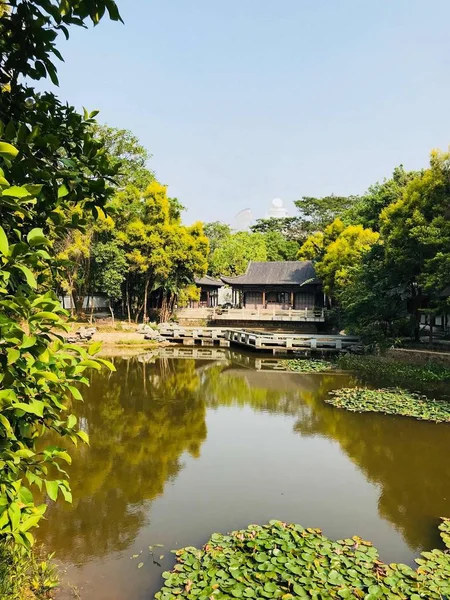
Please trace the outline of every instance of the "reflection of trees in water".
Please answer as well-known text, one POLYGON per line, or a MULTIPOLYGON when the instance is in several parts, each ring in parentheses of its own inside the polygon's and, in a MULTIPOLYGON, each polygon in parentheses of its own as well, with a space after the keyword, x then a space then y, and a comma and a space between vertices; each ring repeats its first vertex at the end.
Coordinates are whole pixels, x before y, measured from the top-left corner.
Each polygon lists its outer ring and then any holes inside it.
POLYGON ((418 547, 426 541, 431 548, 436 542, 434 524, 428 521, 439 515, 449 514, 450 474, 444 449, 448 447, 449 427, 419 422, 408 419, 350 413, 327 405, 323 401, 330 390, 354 384, 351 376, 340 374, 290 374, 274 372, 258 372, 225 363, 207 363, 203 361, 162 359, 152 363, 117 359, 115 374, 96 373, 92 376, 91 387, 85 391, 85 403, 78 406, 79 415, 91 437, 91 447, 82 446, 72 451, 74 460, 70 469, 74 498, 73 507, 60 503, 49 507, 48 520, 41 526, 40 537, 63 558, 84 562, 91 556, 98 556, 128 547, 144 524, 147 512, 145 503, 162 494, 165 483, 176 477, 182 467, 180 458, 185 451, 197 458, 207 434, 205 421, 206 409, 227 406, 250 406, 255 410, 297 416, 295 430, 304 435, 319 435, 336 440, 354 463, 362 469, 368 479, 380 485, 379 513, 400 529, 411 547, 418 547))
POLYGON ((80 447, 72 450, 73 462, 70 472, 74 498, 73 507, 62 504, 49 506, 48 520, 41 528, 40 534, 48 546, 57 551, 60 558, 76 557, 77 562, 83 562, 91 555, 99 556, 128 546, 144 523, 145 511, 144 501, 151 500, 163 492, 165 482, 174 478, 181 469, 180 457, 185 450, 198 457, 202 442, 206 439, 205 406, 196 393, 199 383, 193 361, 182 361, 174 365, 171 361, 154 366, 134 361, 116 361, 117 372, 111 376, 103 372, 93 374, 90 388, 85 391, 85 403, 79 407, 79 416, 87 423, 91 441, 90 447, 80 447))
POLYGON ((353 413, 340 409, 335 409, 321 401, 324 396, 318 395, 309 399, 311 409, 309 419, 300 419, 294 428, 303 435, 319 435, 336 440, 349 457, 364 473, 368 480, 380 485, 379 514, 401 531, 409 546, 416 551, 425 545, 430 548, 440 543, 437 528, 438 517, 450 514, 450 468, 448 460, 448 450, 450 446, 450 427, 445 424, 438 425, 402 417, 353 413))

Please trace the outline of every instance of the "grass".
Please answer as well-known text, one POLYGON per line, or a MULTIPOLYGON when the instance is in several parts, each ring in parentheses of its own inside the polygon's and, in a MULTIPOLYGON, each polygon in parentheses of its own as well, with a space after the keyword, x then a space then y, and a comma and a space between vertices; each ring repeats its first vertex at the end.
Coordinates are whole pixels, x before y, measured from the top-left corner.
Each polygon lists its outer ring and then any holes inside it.
POLYGON ((362 374, 377 377, 381 377, 388 382, 397 383, 401 381, 410 382, 435 382, 450 381, 450 367, 435 363, 428 363, 424 365, 420 365, 398 361, 380 356, 360 356, 347 354, 338 358, 338 367, 344 369, 352 370, 362 374))
POLYGON ((333 406, 355 412, 376 412, 393 415, 407 416, 422 420, 437 422, 450 422, 450 401, 427 399, 425 396, 398 388, 390 389, 379 389, 375 390, 357 387, 355 388, 345 388, 330 392, 330 396, 325 401, 333 406))
POLYGON ((165 581, 163 588, 156 595, 157 600, 170 600, 174 598, 195 598, 199 600, 223 600, 231 598, 253 599, 278 598, 285 600, 300 598, 366 600, 389 598, 401 600, 442 600, 450 596, 450 519, 444 519, 439 528, 447 550, 436 550, 425 552, 415 561, 420 565, 417 570, 402 564, 380 562, 377 549, 370 543, 356 536, 338 541, 329 540, 320 530, 274 521, 265 526, 251 525, 246 529, 226 535, 214 533, 203 549, 188 547, 176 552, 177 563, 172 571, 163 573, 165 581))
POLYGON ((316 359, 291 359, 289 360, 284 360, 280 361, 281 365, 282 365, 289 371, 300 373, 316 373, 328 371, 336 366, 332 362, 316 359))
POLYGON ((34 549, 29 553, 22 548, 5 542, 0 542, 0 600, 47 600, 51 598, 59 583, 57 571, 53 562, 53 555, 43 556, 42 550, 34 549))

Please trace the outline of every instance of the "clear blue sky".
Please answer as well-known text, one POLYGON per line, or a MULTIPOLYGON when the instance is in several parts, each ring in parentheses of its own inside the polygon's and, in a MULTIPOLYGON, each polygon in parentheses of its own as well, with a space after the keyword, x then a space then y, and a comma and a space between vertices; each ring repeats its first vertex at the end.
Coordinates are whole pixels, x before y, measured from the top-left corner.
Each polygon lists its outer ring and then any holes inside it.
POLYGON ((292 201, 305 195, 362 193, 370 184, 389 175, 398 163, 412 169, 426 166, 431 148, 446 148, 450 140, 450 47, 449 43, 450 1, 442 0, 117 0, 126 25, 104 21, 93 30, 72 30, 70 41, 59 44, 66 61, 60 68, 60 96, 76 106, 102 110, 98 119, 113 126, 131 129, 153 154, 151 165, 160 181, 187 207, 186 223, 199 219, 231 221, 237 211, 250 206, 255 216, 263 216, 272 197, 281 197, 293 215, 292 201))

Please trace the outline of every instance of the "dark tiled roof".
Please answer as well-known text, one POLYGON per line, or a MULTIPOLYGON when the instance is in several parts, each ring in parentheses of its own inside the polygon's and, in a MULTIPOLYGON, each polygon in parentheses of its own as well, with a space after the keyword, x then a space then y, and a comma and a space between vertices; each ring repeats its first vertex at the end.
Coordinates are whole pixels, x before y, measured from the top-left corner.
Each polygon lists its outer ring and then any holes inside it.
POLYGON ((219 280, 213 278, 207 275, 204 276, 200 278, 195 278, 195 284, 199 286, 223 287, 223 282, 219 280))
POLYGON ((311 261, 292 261, 256 262, 250 261, 246 273, 243 275, 232 278, 222 277, 222 279, 225 283, 233 285, 301 285, 307 283, 320 283, 317 279, 314 267, 311 261))

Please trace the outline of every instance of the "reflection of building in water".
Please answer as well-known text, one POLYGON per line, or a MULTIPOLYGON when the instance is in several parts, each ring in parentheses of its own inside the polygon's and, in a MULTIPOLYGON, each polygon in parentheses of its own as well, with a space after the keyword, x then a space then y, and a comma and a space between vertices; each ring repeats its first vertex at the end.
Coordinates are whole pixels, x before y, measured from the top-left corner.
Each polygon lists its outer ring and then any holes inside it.
POLYGON ((280 198, 276 198, 271 201, 269 209, 266 215, 266 218, 284 218, 288 216, 288 211, 284 207, 283 202, 280 198))
POLYGON ((235 215, 233 223, 233 229, 239 231, 243 231, 248 230, 252 223, 253 217, 251 209, 246 208, 235 215))

